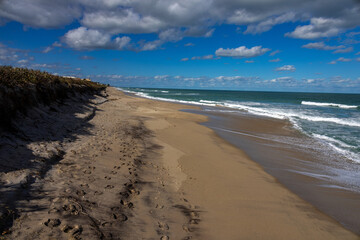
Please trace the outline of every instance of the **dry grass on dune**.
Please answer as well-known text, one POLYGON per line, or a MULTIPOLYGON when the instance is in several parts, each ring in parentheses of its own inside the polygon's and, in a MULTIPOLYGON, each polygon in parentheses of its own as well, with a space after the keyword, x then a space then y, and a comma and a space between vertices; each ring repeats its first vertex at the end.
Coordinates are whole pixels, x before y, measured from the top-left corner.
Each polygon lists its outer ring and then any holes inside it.
POLYGON ((7 128, 11 127, 11 121, 16 115, 19 112, 26 114, 26 110, 30 107, 36 106, 39 104, 47 105, 55 101, 60 101, 72 95, 79 93, 81 94, 98 92, 106 87, 105 85, 77 78, 61 77, 45 72, 23 68, 16 68, 9 66, 0 66, 0 127, 7 128))

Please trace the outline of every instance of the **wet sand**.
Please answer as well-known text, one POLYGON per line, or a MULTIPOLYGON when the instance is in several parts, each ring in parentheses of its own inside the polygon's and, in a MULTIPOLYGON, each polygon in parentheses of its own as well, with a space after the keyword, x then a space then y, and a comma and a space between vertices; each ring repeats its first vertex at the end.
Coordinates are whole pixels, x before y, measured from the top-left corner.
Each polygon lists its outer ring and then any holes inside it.
POLYGON ((195 107, 131 97, 113 88, 108 88, 104 95, 85 99, 80 105, 75 99, 64 105, 54 106, 55 112, 48 109, 35 109, 33 115, 19 122, 18 135, 9 133, 1 138, 0 160, 1 166, 1 219, 7 219, 9 227, 4 234, 4 238, 15 239, 183 239, 359 239, 357 236, 288 190, 239 149, 217 136, 213 130, 199 124, 207 120, 205 116, 179 111, 195 107))
POLYGON ((325 152, 321 152, 317 145, 316 139, 312 139, 293 128, 290 122, 274 119, 260 117, 244 113, 223 113, 211 111, 194 111, 209 116, 210 121, 203 124, 213 129, 220 136, 225 139, 230 143, 244 150, 253 160, 257 162, 269 173, 277 178, 279 182, 320 210, 331 216, 347 228, 360 235, 360 193, 351 187, 336 181, 336 176, 332 175, 345 166, 343 164, 339 165, 328 160, 329 156, 325 152))

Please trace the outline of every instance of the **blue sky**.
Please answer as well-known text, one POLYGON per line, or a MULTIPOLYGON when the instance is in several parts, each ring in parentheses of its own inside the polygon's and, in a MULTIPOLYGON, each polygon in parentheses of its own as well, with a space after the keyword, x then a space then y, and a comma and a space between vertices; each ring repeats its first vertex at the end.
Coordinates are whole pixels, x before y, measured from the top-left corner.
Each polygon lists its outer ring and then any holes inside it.
POLYGON ((351 92, 360 93, 360 2, 353 0, 305 0, 301 1, 293 0, 138 0, 68 0, 56 1, 34 0, 30 2, 26 0, 2 0, 0 4, 0 64, 39 69, 61 75, 84 77, 116 86, 134 87, 193 88, 286 91, 335 92, 351 92))

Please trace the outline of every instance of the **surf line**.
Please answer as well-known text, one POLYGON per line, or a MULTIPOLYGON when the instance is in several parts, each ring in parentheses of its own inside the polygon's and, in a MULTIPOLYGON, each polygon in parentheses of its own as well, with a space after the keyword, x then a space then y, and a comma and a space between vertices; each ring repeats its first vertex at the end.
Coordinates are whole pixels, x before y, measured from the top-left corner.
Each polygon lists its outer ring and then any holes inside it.
POLYGON ((268 138, 264 137, 262 137, 246 133, 240 132, 235 131, 221 128, 216 127, 212 127, 213 129, 217 129, 218 130, 227 132, 235 134, 243 135, 251 137, 260 139, 270 141, 276 142, 284 144, 288 144, 291 145, 291 144, 284 142, 268 138))
POLYGON ((277 140, 270 138, 263 137, 250 134, 242 132, 239 132, 231 130, 220 128, 215 127, 211 127, 211 128, 235 134, 247 136, 264 140, 272 142, 274 142, 287 145, 294 146, 295 143, 291 143, 284 141, 277 140))

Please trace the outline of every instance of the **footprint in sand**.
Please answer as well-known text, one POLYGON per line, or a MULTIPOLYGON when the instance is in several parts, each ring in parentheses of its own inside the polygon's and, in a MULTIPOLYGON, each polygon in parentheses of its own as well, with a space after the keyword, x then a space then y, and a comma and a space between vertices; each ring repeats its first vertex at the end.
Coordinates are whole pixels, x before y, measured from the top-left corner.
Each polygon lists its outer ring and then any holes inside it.
POLYGON ((80 225, 75 225, 74 227, 70 232, 72 236, 76 239, 80 239, 80 236, 83 230, 82 226, 80 225))
POLYGON ((114 219, 121 221, 127 221, 128 219, 128 218, 125 214, 119 213, 113 213, 112 216, 114 219))
POLYGON ((112 185, 108 185, 104 188, 107 189, 113 189, 115 187, 112 185))
POLYGON ((88 179, 88 182, 94 182, 96 180, 93 176, 90 176, 86 179, 88 179))
POLYGON ((44 221, 44 225, 52 228, 55 227, 59 226, 61 223, 60 219, 48 219, 45 223, 44 221))
POLYGON ((189 223, 192 224, 196 225, 199 224, 200 220, 201 219, 191 219, 189 223))
POLYGON ((116 212, 121 211, 121 208, 119 207, 113 207, 112 206, 111 211, 116 212))
POLYGON ((107 180, 111 180, 111 177, 107 176, 103 177, 107 180))
POLYGON ((78 207, 74 204, 65 204, 64 206, 63 204, 63 209, 65 213, 73 215, 79 215, 80 211, 79 207, 78 207))
POLYGON ((189 226, 183 225, 183 230, 186 232, 192 232, 192 230, 187 227, 189 226))
POLYGON ((83 190, 78 190, 77 189, 76 194, 81 197, 86 195, 86 192, 83 190))
POLYGON ((194 219, 197 218, 199 218, 199 213, 195 211, 191 211, 190 213, 190 217, 194 219))
POLYGON ((158 227, 162 230, 169 230, 169 228, 168 224, 162 222, 158 222, 158 227))
POLYGON ((85 188, 89 188, 89 185, 87 184, 80 184, 81 187, 85 188))
POLYGON ((114 171, 109 172, 114 175, 117 174, 117 173, 118 172, 114 171))
POLYGON ((129 208, 133 208, 134 206, 132 202, 128 202, 128 201, 122 199, 120 202, 123 206, 127 206, 129 208))
POLYGON ((108 227, 112 225, 113 224, 109 222, 105 222, 100 225, 103 227, 108 227))
POLYGON ((74 228, 66 224, 65 225, 61 227, 61 230, 66 233, 67 233, 74 228))
POLYGON ((136 193, 138 195, 141 193, 134 188, 136 187, 130 186, 132 187, 128 187, 128 190, 130 194, 135 194, 136 193))

